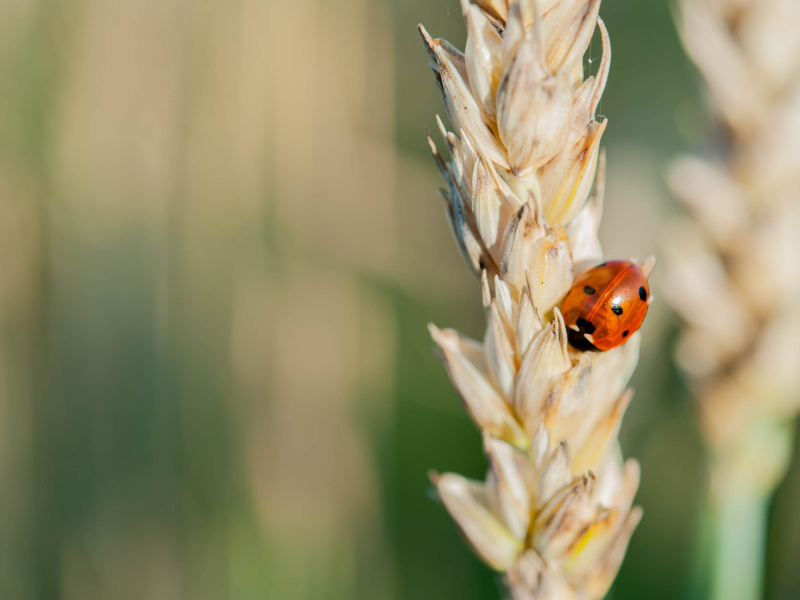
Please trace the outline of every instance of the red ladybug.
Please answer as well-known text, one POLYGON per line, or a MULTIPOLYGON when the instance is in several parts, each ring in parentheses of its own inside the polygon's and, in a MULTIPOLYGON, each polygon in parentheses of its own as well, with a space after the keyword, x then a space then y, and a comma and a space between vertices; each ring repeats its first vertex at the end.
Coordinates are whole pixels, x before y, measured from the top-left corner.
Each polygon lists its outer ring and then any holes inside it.
POLYGON ((561 306, 571 345, 580 350, 596 349, 606 351, 621 345, 641 326, 648 309, 649 291, 647 278, 639 266, 631 261, 616 260, 604 263, 585 272, 577 278, 561 306))

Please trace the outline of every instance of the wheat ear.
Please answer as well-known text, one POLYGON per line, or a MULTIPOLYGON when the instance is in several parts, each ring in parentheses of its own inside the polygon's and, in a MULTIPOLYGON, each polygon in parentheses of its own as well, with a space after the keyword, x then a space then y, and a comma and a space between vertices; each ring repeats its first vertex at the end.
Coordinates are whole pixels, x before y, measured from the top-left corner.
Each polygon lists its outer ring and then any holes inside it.
POLYGON ((457 474, 432 474, 439 496, 472 548, 488 565, 502 573, 504 590, 513 599, 601 599, 612 584, 642 511, 631 506, 639 483, 639 464, 622 459, 617 438, 621 420, 633 394, 625 388, 638 359, 639 336, 608 352, 578 352, 569 347, 559 304, 573 283, 573 273, 603 261, 597 231, 602 210, 604 165, 598 145, 607 121, 595 121, 595 112, 608 76, 610 49, 608 33, 598 15, 600 0, 461 0, 468 36, 464 53, 442 40, 434 39, 420 26, 455 134, 437 120, 451 157, 446 161, 428 136, 434 157, 447 184, 447 211, 459 248, 481 282, 487 325, 482 344, 452 330, 429 328, 467 411, 481 431, 489 468, 485 482, 473 482, 457 474), (604 52, 596 75, 584 80, 583 57, 598 24, 604 52))
POLYGON ((671 188, 688 210, 688 216, 674 226, 667 241, 669 264, 665 293, 685 321, 676 355, 698 399, 702 428, 711 456, 711 500, 716 522, 716 555, 713 574, 714 598, 760 599, 766 506, 787 468, 792 448, 792 422, 800 406, 800 305, 797 300, 800 289, 800 197, 797 186, 800 167, 800 43, 795 28, 800 19, 800 3, 795 0, 682 0, 677 19, 685 48, 704 78, 718 124, 717 153, 706 159, 687 157, 674 163, 669 176, 671 188))

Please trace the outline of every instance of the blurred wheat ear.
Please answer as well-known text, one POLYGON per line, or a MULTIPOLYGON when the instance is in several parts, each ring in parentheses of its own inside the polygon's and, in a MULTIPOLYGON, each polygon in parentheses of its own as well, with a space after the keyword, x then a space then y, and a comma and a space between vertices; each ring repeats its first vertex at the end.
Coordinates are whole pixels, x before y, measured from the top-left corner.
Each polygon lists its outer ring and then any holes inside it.
POLYGON ((453 382, 469 414, 481 431, 490 470, 482 483, 452 473, 431 475, 439 497, 473 549, 492 568, 500 572, 509 599, 600 599, 608 592, 642 512, 631 506, 640 481, 637 461, 623 461, 616 435, 633 393, 625 388, 638 359, 639 334, 633 335, 628 343, 607 352, 580 352, 568 347, 566 327, 558 306, 573 283, 573 273, 603 261, 597 234, 603 205, 604 167, 599 143, 607 122, 594 120, 609 70, 610 39, 598 15, 600 0, 462 0, 468 36, 464 53, 420 28, 454 133, 438 120, 439 131, 450 157, 443 156, 429 134, 429 144, 448 188, 442 191, 457 244, 481 283, 487 326, 483 342, 471 340, 456 331, 429 327, 453 382), (602 39, 603 57, 596 74, 585 79, 582 60, 598 25, 602 39))
POLYGON ((710 454, 710 488, 715 534, 712 581, 714 598, 761 598, 767 505, 787 469, 793 441, 792 421, 800 407, 800 309, 797 300, 800 289, 800 197, 796 184, 800 172, 800 40, 795 30, 800 17, 800 4, 794 0, 683 0, 678 7, 678 27, 687 52, 704 78, 720 134, 716 154, 703 159, 688 156, 675 161, 668 176, 671 188, 686 208, 686 216, 672 226, 667 240, 668 268, 665 296, 685 320, 676 355, 698 400, 700 420, 710 454))

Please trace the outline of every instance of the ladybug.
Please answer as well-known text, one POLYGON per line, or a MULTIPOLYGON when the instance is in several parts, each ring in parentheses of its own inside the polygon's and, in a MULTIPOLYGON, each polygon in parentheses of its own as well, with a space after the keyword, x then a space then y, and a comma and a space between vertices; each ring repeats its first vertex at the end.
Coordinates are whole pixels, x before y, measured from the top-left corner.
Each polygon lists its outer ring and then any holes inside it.
POLYGON ((578 350, 597 350, 606 351, 621 345, 641 326, 648 309, 649 289, 647 278, 641 268, 631 261, 616 260, 607 262, 586 271, 577 278, 562 304, 561 309, 568 332, 569 343, 578 350))

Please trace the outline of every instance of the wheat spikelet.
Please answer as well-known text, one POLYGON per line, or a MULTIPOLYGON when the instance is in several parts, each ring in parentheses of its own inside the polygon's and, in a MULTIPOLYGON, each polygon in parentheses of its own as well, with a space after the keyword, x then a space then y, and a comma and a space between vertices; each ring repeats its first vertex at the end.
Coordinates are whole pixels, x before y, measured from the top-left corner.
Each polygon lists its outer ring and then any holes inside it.
MULTIPOLYGON (((712 496, 722 521, 728 504, 757 505, 770 496, 787 468, 792 444, 790 423, 800 407, 800 343, 800 309, 796 300, 800 287, 800 194, 796 186, 800 165, 800 42, 794 27, 800 18, 800 4, 795 0, 682 0, 679 13, 679 29, 687 51, 705 80, 720 129, 716 155, 706 159, 686 157, 675 162, 669 176, 671 188, 687 209, 688 215, 674 225, 667 241, 669 264, 665 293, 685 321, 677 355, 699 401, 702 428, 711 453, 712 496)), ((758 575, 744 583, 738 579, 754 567, 734 564, 720 567, 717 598, 733 592, 738 598, 760 597, 758 575)), ((741 514, 730 526, 721 521, 719 535, 730 529, 734 539, 721 542, 720 546, 757 546, 735 550, 761 563, 759 534, 753 524, 752 540, 734 532, 748 529, 741 514)))
POLYGON ((607 121, 595 121, 595 112, 608 76, 610 53, 609 35, 598 15, 600 0, 461 0, 468 36, 464 53, 420 28, 455 134, 437 120, 451 158, 446 161, 429 135, 430 146, 444 179, 449 218, 463 256, 481 280, 487 325, 482 343, 452 331, 429 327, 465 408, 482 432, 490 467, 485 482, 474 482, 452 473, 431 476, 440 497, 472 548, 489 565, 502 573, 508 596, 515 599, 599 599, 605 595, 615 576, 642 510, 631 505, 639 483, 639 464, 622 459, 617 437, 621 420, 633 394, 625 388, 638 359, 638 333, 626 344, 607 352, 578 352, 568 346, 565 326, 558 305, 573 283, 573 275, 603 260, 597 232, 602 210, 604 169, 599 144, 607 121), (584 80, 583 57, 598 24, 602 35, 603 55, 597 74, 584 80))
POLYGON ((792 0, 747 0, 733 1, 685 0, 681 13, 681 30, 685 46, 706 79, 721 125, 731 137, 722 154, 706 160, 690 157, 679 160, 670 171, 670 186, 692 215, 674 228, 667 292, 671 303, 686 320, 678 352, 679 361, 691 378, 700 399, 704 431, 714 452, 726 462, 735 460, 762 488, 772 489, 783 475, 789 455, 784 436, 762 436, 759 427, 780 428, 800 409, 798 335, 800 312, 796 299, 800 288, 800 195, 796 183, 800 168, 800 41, 792 26, 800 17, 800 4, 792 0))

